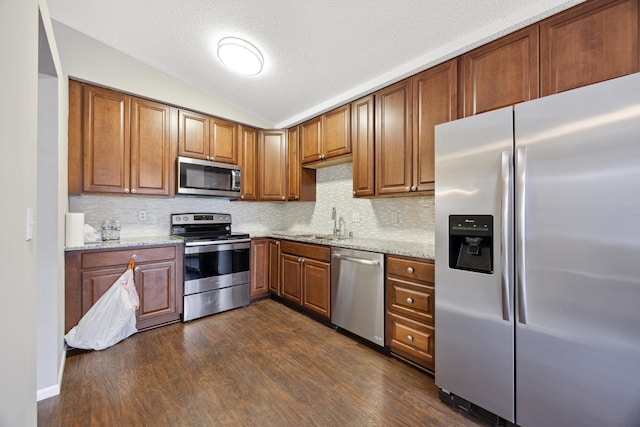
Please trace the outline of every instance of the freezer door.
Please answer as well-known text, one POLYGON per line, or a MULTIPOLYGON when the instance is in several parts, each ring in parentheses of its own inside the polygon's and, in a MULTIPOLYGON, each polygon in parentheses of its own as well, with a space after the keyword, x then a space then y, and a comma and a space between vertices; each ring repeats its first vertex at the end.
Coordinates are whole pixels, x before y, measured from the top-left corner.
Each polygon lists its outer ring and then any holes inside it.
POLYGON ((517 423, 522 426, 583 426, 636 427, 640 424, 640 230, 640 76, 636 74, 515 106, 515 125, 517 168, 516 216, 520 229, 516 251, 518 261, 519 309, 516 326, 517 423))
POLYGON ((435 276, 436 288, 435 311, 436 340, 435 345, 435 372, 437 385, 510 421, 514 421, 514 365, 513 269, 512 265, 513 245, 509 239, 513 232, 512 207, 512 190, 509 179, 512 163, 513 137, 513 111, 510 107, 445 124, 436 127, 436 194, 435 198, 436 226, 436 263, 435 276), (488 274, 449 268, 449 219, 450 215, 489 215, 493 217, 493 272, 488 274))

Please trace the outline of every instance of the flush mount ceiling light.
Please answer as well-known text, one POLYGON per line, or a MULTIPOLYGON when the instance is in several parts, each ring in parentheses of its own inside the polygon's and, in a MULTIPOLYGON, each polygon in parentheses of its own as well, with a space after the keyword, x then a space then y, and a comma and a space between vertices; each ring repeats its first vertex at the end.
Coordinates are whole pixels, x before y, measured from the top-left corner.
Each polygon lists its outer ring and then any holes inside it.
POLYGON ((264 59, 260 51, 252 44, 244 39, 233 37, 225 37, 219 41, 217 53, 218 57, 222 63, 236 72, 246 75, 255 75, 261 72, 264 63, 264 59))

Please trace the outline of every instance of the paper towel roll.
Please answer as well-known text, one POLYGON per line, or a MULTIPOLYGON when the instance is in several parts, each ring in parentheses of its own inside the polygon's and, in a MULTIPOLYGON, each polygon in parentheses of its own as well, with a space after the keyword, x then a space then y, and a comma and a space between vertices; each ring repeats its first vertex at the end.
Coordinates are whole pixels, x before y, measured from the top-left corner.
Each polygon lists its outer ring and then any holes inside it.
POLYGON ((66 213, 66 231, 65 235, 67 247, 84 246, 84 227, 85 213, 66 213))

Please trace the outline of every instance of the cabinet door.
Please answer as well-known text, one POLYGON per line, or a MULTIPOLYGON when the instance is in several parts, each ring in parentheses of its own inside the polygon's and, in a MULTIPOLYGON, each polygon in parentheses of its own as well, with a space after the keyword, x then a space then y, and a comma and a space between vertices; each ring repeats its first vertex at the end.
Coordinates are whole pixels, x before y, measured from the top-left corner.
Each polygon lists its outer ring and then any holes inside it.
POLYGON ((470 116, 491 110, 537 98, 539 94, 539 62, 538 39, 538 25, 533 25, 478 48, 462 56, 461 60, 464 72, 464 117, 470 116))
POLYGON ((82 184, 83 178, 82 173, 83 169, 82 148, 83 134, 82 136, 83 126, 83 98, 84 84, 73 80, 69 80, 69 98, 68 133, 68 195, 80 195, 83 189, 82 184))
POLYGON ((138 98, 132 98, 131 109, 131 193, 159 195, 169 196, 172 192, 171 180, 173 163, 171 159, 170 106, 138 98))
POLYGON ((97 87, 85 86, 83 105, 84 109, 83 114, 84 131, 83 146, 84 157, 83 162, 83 191, 88 192, 117 193, 129 193, 130 165, 130 97, 117 92, 97 87))
POLYGON ((288 130, 287 147, 287 155, 288 161, 287 165, 288 171, 288 183, 287 200, 299 200, 300 196, 300 179, 301 169, 298 133, 299 128, 297 126, 288 130))
POLYGON ((238 144, 237 139, 238 125, 235 123, 215 118, 210 119, 210 134, 209 159, 214 161, 234 164, 238 164, 238 144))
POLYGON ((138 291, 140 300, 140 306, 138 310, 138 318, 137 327, 140 329, 178 320, 180 316, 178 309, 176 290, 176 260, 143 264, 136 267, 135 279, 136 287, 138 291))
POLYGON ((302 280, 303 286, 303 290, 302 294, 303 300, 303 307, 312 311, 328 319, 330 318, 330 265, 325 262, 316 261, 305 257, 303 261, 303 276, 302 280))
POLYGON ((280 296, 299 305, 302 305, 302 265, 299 257, 284 253, 280 255, 280 296))
POLYGON ((540 51, 541 95, 544 96, 617 77, 637 72, 639 68, 638 0, 602 0, 587 2, 550 18, 540 24, 540 51))
POLYGON ((268 280, 269 282, 269 291, 279 296, 280 294, 280 241, 271 239, 269 239, 269 258, 268 262, 269 276, 268 280))
POLYGON ((376 92, 376 132, 375 136, 376 164, 376 193, 380 195, 406 192, 410 191, 412 176, 412 102, 411 79, 406 79, 376 92))
POLYGON ((287 189, 286 182, 286 155, 287 157, 285 131, 281 130, 263 130, 259 132, 259 186, 260 190, 259 194, 260 200, 285 201, 287 189))
POLYGON ((179 110, 178 139, 178 151, 180 156, 203 159, 207 159, 209 155, 208 151, 209 147, 209 119, 207 116, 184 110, 179 110))
POLYGON ((374 195, 375 191, 374 182, 374 170, 375 166, 374 147, 374 95, 369 95, 361 99, 351 103, 351 112, 352 116, 351 123, 353 159, 353 196, 357 197, 370 196, 374 195))
POLYGON ((253 300, 266 296, 269 291, 269 239, 263 238, 258 239, 252 239, 251 244, 250 273, 250 299, 253 300))
POLYGON ((321 153, 323 156, 323 160, 333 158, 351 153, 350 104, 346 104, 322 115, 322 144, 321 153))
POLYGON ((258 172, 258 133, 256 129, 240 126, 240 155, 241 177, 241 200, 258 200, 258 186, 257 182, 258 172))
POLYGON ((439 124, 455 120, 457 115, 457 60, 452 60, 427 70, 413 77, 412 85, 413 89, 413 181, 412 191, 434 191, 434 152, 435 140, 434 127, 439 124))
POLYGON ((301 163, 304 164, 321 160, 322 150, 321 146, 322 142, 321 122, 321 115, 308 121, 300 125, 300 135, 301 163))
POLYGON ((81 273, 81 304, 80 317, 84 316, 88 311, 98 300, 116 281, 123 273, 126 269, 126 265, 116 267, 87 271, 81 273))

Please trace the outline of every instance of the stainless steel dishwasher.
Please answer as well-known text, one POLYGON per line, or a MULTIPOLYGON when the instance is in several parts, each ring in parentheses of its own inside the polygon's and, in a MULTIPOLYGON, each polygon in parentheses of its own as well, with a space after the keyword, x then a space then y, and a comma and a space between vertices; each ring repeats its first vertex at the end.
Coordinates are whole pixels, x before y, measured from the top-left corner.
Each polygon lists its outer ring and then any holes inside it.
POLYGON ((334 247, 331 251, 331 320, 333 324, 341 328, 359 336, 379 346, 384 346, 384 319, 385 315, 384 302, 384 254, 334 247))

